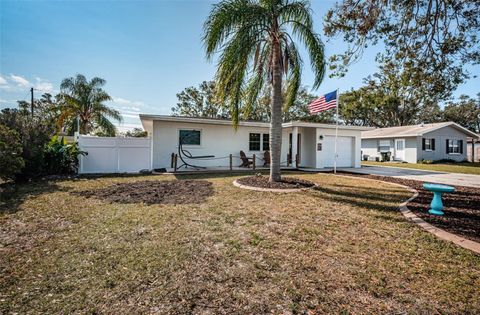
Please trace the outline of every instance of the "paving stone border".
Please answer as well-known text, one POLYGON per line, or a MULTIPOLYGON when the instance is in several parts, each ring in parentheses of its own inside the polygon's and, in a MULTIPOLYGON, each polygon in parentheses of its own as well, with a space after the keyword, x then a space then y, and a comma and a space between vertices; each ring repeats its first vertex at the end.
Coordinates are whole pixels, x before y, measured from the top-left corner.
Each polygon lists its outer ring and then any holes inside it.
POLYGON ((288 193, 299 192, 307 190, 312 189, 318 185, 316 185, 311 187, 301 188, 282 189, 274 188, 265 188, 250 186, 245 185, 241 184, 236 180, 234 180, 233 183, 234 186, 244 189, 252 190, 256 191, 269 192, 284 193, 288 193))
MULTIPOLYGON (((428 223, 419 217, 414 214, 407 206, 407 204, 418 196, 418 191, 408 186, 396 183, 387 182, 379 180, 367 178, 362 178, 369 180, 378 181, 392 185, 404 188, 408 190, 413 193, 413 196, 408 199, 400 204, 399 207, 400 212, 410 221, 418 225, 425 230, 433 234, 437 237, 443 240, 447 241, 452 242, 457 245, 474 252, 480 255, 480 243, 470 240, 464 238, 434 226, 428 223)), ((358 177, 356 177, 345 175, 337 175, 340 176, 358 179, 358 177)))

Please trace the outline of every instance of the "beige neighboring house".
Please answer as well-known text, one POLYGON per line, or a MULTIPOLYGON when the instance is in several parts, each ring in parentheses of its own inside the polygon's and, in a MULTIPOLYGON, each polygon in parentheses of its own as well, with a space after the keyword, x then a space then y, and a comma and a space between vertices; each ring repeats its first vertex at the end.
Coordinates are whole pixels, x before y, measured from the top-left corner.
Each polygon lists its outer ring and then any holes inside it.
POLYGON ((479 136, 465 128, 453 122, 441 122, 443 123, 423 124, 397 127, 381 128, 362 132, 362 158, 372 160, 381 159, 382 152, 390 152, 390 160, 402 161, 412 163, 423 160, 449 160, 462 161, 467 160, 467 138, 478 140, 479 136))

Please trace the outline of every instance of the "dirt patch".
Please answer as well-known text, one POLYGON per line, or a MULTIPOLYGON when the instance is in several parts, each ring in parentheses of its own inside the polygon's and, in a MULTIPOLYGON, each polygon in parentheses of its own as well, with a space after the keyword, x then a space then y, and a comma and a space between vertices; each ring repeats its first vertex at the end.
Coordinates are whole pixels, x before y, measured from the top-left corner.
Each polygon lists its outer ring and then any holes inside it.
POLYGON ((404 185, 417 189, 419 196, 407 204, 408 208, 419 217, 431 224, 452 233, 480 243, 480 189, 476 188, 461 186, 455 186, 455 192, 442 194, 445 216, 440 216, 432 215, 428 213, 431 201, 433 197, 433 193, 424 189, 423 186, 424 182, 390 177, 370 175, 363 175, 355 174, 354 176, 366 177, 404 185))
POLYGON ((206 198, 214 194, 211 182, 203 180, 175 180, 173 181, 142 181, 130 183, 123 183, 117 184, 101 189, 88 190, 77 192, 71 192, 74 194, 89 198, 91 197, 117 203, 135 203, 158 204, 196 204, 205 202, 206 198))
POLYGON ((313 187, 315 185, 313 182, 296 178, 288 177, 283 177, 280 182, 272 182, 274 183, 269 182, 269 178, 266 176, 259 176, 257 175, 255 176, 244 177, 237 180, 238 183, 243 185, 260 188, 281 189, 297 189, 313 187))

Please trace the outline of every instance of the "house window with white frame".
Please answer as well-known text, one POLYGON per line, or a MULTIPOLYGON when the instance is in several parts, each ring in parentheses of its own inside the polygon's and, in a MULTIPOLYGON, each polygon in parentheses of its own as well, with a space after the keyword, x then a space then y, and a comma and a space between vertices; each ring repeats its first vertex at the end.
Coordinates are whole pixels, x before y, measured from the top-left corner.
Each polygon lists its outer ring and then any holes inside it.
POLYGON ((259 133, 250 133, 249 136, 249 151, 260 151, 261 149, 261 134, 259 133))
POLYGON ((423 150, 426 151, 434 151, 435 149, 435 139, 433 138, 423 138, 423 150))
POLYGON ((201 145, 201 132, 200 130, 186 129, 180 129, 179 132, 179 144, 180 142, 184 145, 201 145))
POLYGON ((463 142, 462 140, 452 139, 448 139, 447 142, 447 153, 450 154, 462 154, 463 148, 463 142))

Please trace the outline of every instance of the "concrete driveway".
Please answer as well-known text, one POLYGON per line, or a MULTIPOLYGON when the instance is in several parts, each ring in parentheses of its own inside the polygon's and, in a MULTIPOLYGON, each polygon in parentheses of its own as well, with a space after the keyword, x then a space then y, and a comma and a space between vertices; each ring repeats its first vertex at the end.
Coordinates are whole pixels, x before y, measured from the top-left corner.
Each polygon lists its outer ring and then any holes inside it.
POLYGON ((362 174, 366 174, 396 177, 406 179, 437 183, 456 186, 464 186, 480 188, 480 175, 462 174, 419 170, 402 168, 369 166, 363 166, 360 168, 354 168, 342 169, 349 172, 362 174))

